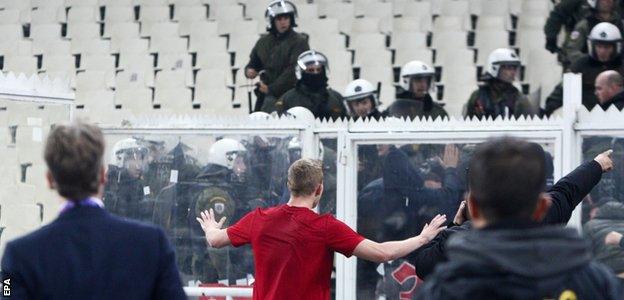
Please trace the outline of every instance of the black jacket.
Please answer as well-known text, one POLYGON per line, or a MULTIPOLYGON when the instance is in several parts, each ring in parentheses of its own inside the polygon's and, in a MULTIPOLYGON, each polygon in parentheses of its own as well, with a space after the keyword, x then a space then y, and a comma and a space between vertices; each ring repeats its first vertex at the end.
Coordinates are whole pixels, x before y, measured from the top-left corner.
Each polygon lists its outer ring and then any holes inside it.
POLYGON ((576 230, 557 226, 544 226, 534 223, 524 223, 520 221, 509 220, 478 230, 466 231, 452 237, 447 245, 449 261, 437 268, 435 273, 420 288, 415 299, 536 299, 621 299, 624 291, 614 274, 604 266, 591 260, 591 255, 586 241, 579 236, 576 230))
POLYGON ((8 243, 2 258, 2 280, 11 279, 11 299, 186 299, 175 261, 174 252, 162 230, 151 226, 119 218, 110 214, 101 208, 79 206, 62 214, 53 222, 30 234, 8 243))
POLYGON ((603 109, 606 110, 612 105, 614 105, 618 110, 622 110, 623 107, 624 109, 624 91, 622 91, 614 96, 614 97, 605 103, 604 104, 600 104, 603 109))
MULTIPOLYGON (((557 182, 548 192, 552 199, 552 204, 547 214, 542 222, 545 224, 564 224, 568 222, 574 209, 601 179, 602 175, 602 168, 594 159, 579 166, 572 172, 557 182)), ((455 226, 444 230, 430 242, 413 253, 410 257, 416 267, 416 271, 418 276, 423 279, 427 278, 438 264, 447 261, 446 252, 446 242, 453 233, 466 230, 471 229, 471 222, 468 221, 460 226, 455 226)))

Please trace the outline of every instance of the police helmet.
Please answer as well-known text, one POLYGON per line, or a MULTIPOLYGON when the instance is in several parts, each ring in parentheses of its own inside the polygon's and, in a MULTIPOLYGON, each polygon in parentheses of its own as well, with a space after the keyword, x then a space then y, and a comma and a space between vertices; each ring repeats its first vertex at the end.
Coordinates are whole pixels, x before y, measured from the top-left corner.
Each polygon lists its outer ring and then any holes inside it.
POLYGON ((505 48, 499 48, 490 53, 487 63, 486 74, 494 78, 498 78, 501 66, 506 65, 510 65, 518 67, 522 64, 518 56, 514 50, 505 48))
POLYGON ((296 18, 298 17, 297 8, 292 2, 283 0, 276 0, 271 2, 270 2, 265 12, 265 18, 267 25, 267 30, 273 29, 274 24, 274 20, 277 16, 284 15, 291 15, 291 28, 296 27, 296 18))
POLYGON ((306 70, 308 66, 315 65, 323 67, 326 75, 329 73, 329 63, 327 57, 322 53, 315 50, 309 50, 302 53, 298 56, 297 63, 295 70, 296 79, 300 80, 302 77, 302 73, 306 70))
POLYGON ((377 96, 377 91, 375 87, 368 81, 364 79, 357 79, 348 84, 345 90, 343 97, 345 105, 347 110, 352 114, 351 109, 349 103, 353 101, 357 102, 366 98, 371 98, 373 102, 374 107, 379 107, 379 102, 377 96))
POLYGON ((407 63, 401 69, 400 75, 400 79, 399 83, 401 88, 402 88, 406 91, 410 91, 410 83, 412 78, 424 77, 428 77, 430 81, 430 89, 434 88, 433 87, 432 80, 435 75, 435 70, 431 67, 423 62, 414 60, 407 63))
POLYGON ((589 55, 596 59, 595 54, 594 47, 596 43, 611 43, 615 45, 616 55, 621 55, 621 44, 622 36, 620 30, 614 25, 608 22, 602 22, 593 27, 587 39, 589 55))

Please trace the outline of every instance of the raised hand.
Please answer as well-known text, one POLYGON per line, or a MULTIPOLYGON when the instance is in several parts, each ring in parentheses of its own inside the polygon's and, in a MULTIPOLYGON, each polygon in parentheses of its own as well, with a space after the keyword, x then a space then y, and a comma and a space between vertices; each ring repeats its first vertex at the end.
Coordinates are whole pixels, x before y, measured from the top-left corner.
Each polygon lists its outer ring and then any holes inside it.
POLYGON ((446 226, 441 226, 446 223, 446 215, 441 215, 439 214, 434 217, 430 223, 426 224, 425 225, 420 235, 418 236, 425 238, 428 242, 435 238, 439 232, 446 228, 446 226))

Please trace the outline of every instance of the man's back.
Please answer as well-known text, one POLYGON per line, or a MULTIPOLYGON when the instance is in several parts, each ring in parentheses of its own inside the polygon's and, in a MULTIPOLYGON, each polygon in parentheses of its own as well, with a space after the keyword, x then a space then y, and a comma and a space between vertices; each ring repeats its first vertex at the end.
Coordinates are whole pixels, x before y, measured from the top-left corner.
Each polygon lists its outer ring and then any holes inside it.
POLYGON ((590 253, 585 241, 579 237, 575 230, 558 227, 541 227, 537 225, 508 223, 504 225, 498 225, 494 228, 458 233, 451 238, 447 246, 449 261, 437 269, 435 273, 429 277, 415 299, 619 299, 622 294, 621 287, 611 272, 602 265, 592 262, 590 253), (560 298, 566 295, 576 296, 560 298))
POLYGON ((334 250, 350 257, 355 248, 363 239, 343 223, 339 222, 331 215, 319 215, 307 208, 284 205, 263 210, 258 209, 250 213, 233 226, 226 229, 233 246, 239 246, 250 242, 254 252, 256 271, 256 282, 254 286, 254 299, 328 299, 330 295, 330 279, 332 268, 334 250))
POLYGON ((82 207, 78 206, 61 214, 57 220, 26 236, 9 243, 6 248, 2 261, 3 280, 11 278, 11 294, 18 299, 185 299, 174 257, 174 253, 163 232, 156 228, 116 217, 97 207, 82 207))

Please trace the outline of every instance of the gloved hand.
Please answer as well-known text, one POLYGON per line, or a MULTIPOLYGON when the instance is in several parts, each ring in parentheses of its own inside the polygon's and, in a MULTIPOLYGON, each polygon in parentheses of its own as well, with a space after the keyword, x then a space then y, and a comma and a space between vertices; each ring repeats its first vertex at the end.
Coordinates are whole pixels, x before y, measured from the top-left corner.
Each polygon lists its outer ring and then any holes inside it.
POLYGON ((546 39, 546 43, 545 48, 552 53, 557 53, 561 50, 560 49, 557 44, 557 38, 555 37, 547 37, 546 39))

